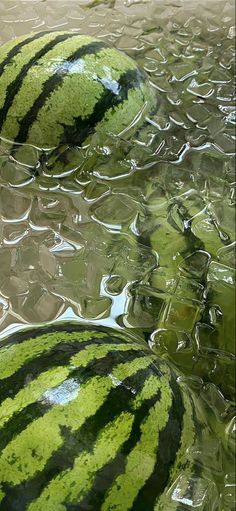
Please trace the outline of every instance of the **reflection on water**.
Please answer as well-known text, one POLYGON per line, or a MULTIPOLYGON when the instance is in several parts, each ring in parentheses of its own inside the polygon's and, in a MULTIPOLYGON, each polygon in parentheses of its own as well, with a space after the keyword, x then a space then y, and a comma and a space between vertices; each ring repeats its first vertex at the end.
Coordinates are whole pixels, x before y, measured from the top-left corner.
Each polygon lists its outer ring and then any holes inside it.
MULTIPOLYGON (((31 177, 28 168, 16 163, 7 153, 7 143, 2 143, 0 150, 0 320, 3 334, 26 323, 37 323, 65 318, 137 330, 139 334, 143 332, 151 347, 183 369, 191 384, 200 385, 201 392, 217 417, 231 447, 235 433, 235 424, 230 404, 234 399, 234 344, 235 248, 234 190, 235 116, 233 89, 234 43, 233 6, 231 2, 205 3, 153 1, 119 0, 113 2, 85 1, 58 2, 56 9, 53 1, 2 1, 0 8, 0 43, 16 36, 41 29, 80 29, 82 33, 94 35, 128 53, 145 69, 155 90, 159 107, 155 114, 147 118, 145 126, 129 140, 94 135, 92 147, 83 149, 76 157, 80 159, 78 169, 63 179, 48 176, 46 168, 36 179, 31 177), (200 378, 208 383, 203 387, 200 378)), ((221 468, 222 511, 233 509, 233 466, 229 464, 221 468)), ((197 500, 190 505, 182 500, 187 509, 206 509, 197 500)), ((198 489, 196 495, 204 502, 205 488, 198 489)), ((177 486, 173 495, 179 500, 179 490, 177 486)), ((38 150, 31 148, 35 156, 38 150)))

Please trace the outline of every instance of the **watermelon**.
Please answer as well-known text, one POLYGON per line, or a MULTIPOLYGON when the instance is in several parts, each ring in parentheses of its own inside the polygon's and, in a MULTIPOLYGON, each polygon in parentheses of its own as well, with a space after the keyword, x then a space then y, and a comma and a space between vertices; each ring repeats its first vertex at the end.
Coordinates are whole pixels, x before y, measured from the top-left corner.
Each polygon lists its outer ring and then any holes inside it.
MULTIPOLYGON (((75 147, 88 143, 92 134, 98 132, 116 135, 126 132, 129 126, 143 122, 143 113, 147 113, 154 107, 156 100, 145 73, 139 69, 134 61, 123 53, 109 46, 100 39, 71 32, 44 31, 23 36, 9 41, 0 48, 0 137, 12 141, 16 144, 28 144, 45 149, 67 145, 75 147)), ((20 148, 17 152, 18 160, 24 159, 25 149, 20 148)))
POLYGON ((194 397, 188 389, 182 387, 173 369, 166 363, 156 357, 145 343, 119 332, 65 323, 14 334, 2 343, 0 362, 0 510, 57 511, 67 510, 140 511, 180 510, 178 502, 170 498, 170 489, 180 474, 186 478, 186 496, 188 491, 188 481, 194 474, 195 466, 188 452, 203 436, 206 429, 194 403, 194 397))

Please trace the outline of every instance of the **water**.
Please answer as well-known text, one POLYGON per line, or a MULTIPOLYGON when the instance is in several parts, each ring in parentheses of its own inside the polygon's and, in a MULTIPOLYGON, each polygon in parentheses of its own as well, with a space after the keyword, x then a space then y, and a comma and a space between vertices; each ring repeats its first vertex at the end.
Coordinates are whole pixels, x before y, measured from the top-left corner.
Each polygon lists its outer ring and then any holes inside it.
MULTIPOLYGON (((177 482, 172 494, 186 510, 229 511, 235 507, 235 487, 233 454, 235 431, 234 331, 235 285, 234 161, 235 145, 235 110, 233 92, 234 43, 234 14, 232 2, 188 2, 120 0, 114 1, 37 1, 3 0, 0 5, 0 43, 33 30, 60 29, 80 29, 82 33, 94 35, 125 51, 145 69, 156 92, 159 104, 158 112, 148 119, 145 128, 128 141, 107 137, 94 137, 93 146, 81 152, 81 163, 78 170, 63 178, 49 177, 46 167, 40 177, 32 178, 28 168, 18 164, 9 156, 6 143, 0 145, 0 326, 3 337, 25 325, 67 319, 127 329, 145 338, 155 352, 170 360, 185 373, 184 377, 206 404, 210 421, 220 437, 222 445, 213 438, 212 445, 201 446, 200 453, 211 470, 215 466, 215 479, 220 495, 220 500, 212 487, 205 488, 205 482, 192 483, 192 497, 188 503, 181 496, 182 481, 177 482)), ((32 157, 37 157, 37 149, 31 149, 32 157)))

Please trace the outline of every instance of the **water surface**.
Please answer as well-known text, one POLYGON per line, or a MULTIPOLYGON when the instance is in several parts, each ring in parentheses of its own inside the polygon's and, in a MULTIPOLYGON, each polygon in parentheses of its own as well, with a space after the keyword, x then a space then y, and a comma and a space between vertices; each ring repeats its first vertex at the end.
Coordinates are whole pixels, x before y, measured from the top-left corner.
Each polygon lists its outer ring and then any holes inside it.
MULTIPOLYGON (((234 64, 234 19, 233 2, 185 2, 121 0, 111 1, 15 1, 3 0, 0 5, 0 43, 30 31, 74 29, 97 37, 132 56, 148 74, 159 105, 156 113, 148 118, 145 127, 128 141, 114 137, 94 138, 92 147, 81 152, 82 165, 79 170, 62 179, 42 174, 33 180, 28 168, 17 164, 9 155, 6 143, 1 143, 0 154, 0 328, 3 336, 27 324, 49 322, 58 319, 70 319, 129 329, 144 337, 153 349, 176 364, 211 407, 213 420, 231 453, 235 434, 235 419, 232 406, 235 398, 234 370, 235 240, 234 203, 235 110, 233 82, 234 64)), ((211 465, 217 461, 217 479, 221 496, 218 509, 226 511, 234 509, 234 465, 230 455, 222 458, 221 445, 209 446, 208 454, 211 465)), ((213 510, 212 500, 204 495, 199 505, 193 500, 185 509, 213 510)))

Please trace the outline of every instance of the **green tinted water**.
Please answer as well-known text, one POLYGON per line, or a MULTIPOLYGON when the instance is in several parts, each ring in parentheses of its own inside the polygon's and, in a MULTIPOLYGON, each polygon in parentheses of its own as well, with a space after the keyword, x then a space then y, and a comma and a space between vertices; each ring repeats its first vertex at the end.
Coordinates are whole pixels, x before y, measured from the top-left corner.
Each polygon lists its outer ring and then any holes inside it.
POLYGON ((235 217, 234 202, 235 106, 233 94, 234 52, 233 3, 213 2, 195 4, 177 1, 173 4, 163 1, 69 2, 65 2, 41 1, 4 0, 0 7, 1 42, 33 30, 79 28, 81 32, 95 35, 129 54, 146 70, 156 91, 159 107, 155 115, 147 119, 146 126, 129 141, 118 140, 114 137, 94 137, 93 146, 82 151, 80 168, 64 179, 49 177, 44 172, 36 179, 30 177, 29 169, 16 163, 9 155, 6 144, 1 144, 0 155, 0 326, 3 337, 26 324, 48 322, 57 319, 71 319, 127 329, 144 337, 154 351, 172 361, 184 372, 184 377, 206 403, 208 416, 213 428, 212 443, 200 447, 196 455, 209 469, 209 478, 214 477, 220 496, 210 486, 194 493, 193 486, 189 504, 180 499, 182 509, 204 511, 233 510, 235 505, 234 451, 235 415, 233 406, 235 399, 235 320, 235 217), (216 440, 215 431, 222 441, 216 440))

